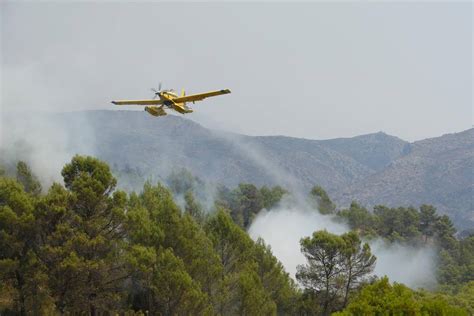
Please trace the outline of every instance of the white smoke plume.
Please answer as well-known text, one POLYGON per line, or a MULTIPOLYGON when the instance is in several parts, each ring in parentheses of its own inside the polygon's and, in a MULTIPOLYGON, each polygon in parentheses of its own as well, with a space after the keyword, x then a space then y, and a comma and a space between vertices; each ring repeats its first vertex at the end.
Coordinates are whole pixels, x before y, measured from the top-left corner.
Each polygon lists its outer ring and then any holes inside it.
POLYGON ((215 136, 223 139, 239 149, 239 153, 252 161, 264 171, 267 175, 273 179, 274 183, 277 183, 285 188, 291 189, 295 198, 301 203, 305 203, 304 194, 300 194, 304 191, 300 181, 293 175, 285 171, 282 167, 278 165, 278 162, 265 155, 258 145, 250 141, 250 139, 244 136, 230 133, 223 133, 215 131, 215 136))
POLYGON ((251 237, 256 240, 259 237, 263 238, 267 244, 271 246, 273 254, 282 262, 286 270, 294 279, 296 271, 296 266, 305 263, 305 258, 301 252, 299 242, 302 237, 309 236, 315 231, 325 229, 330 232, 336 234, 341 234, 350 230, 344 225, 336 222, 330 217, 319 214, 316 210, 307 208, 306 209, 290 205, 284 201, 280 206, 269 211, 263 210, 257 215, 248 231, 251 237))
MULTIPOLYGON (((42 54, 33 49, 30 55, 24 54, 27 50, 23 48, 21 53, 10 51, 6 52, 1 60, 0 129, 0 162, 10 167, 19 160, 25 161, 39 178, 45 191, 53 181, 63 181, 60 172, 65 163, 69 162, 75 154, 90 155, 95 155, 95 134, 88 122, 86 112, 64 112, 73 109, 77 110, 98 101, 92 96, 97 95, 85 87, 93 86, 94 76, 83 76, 88 72, 95 68, 94 57, 79 52, 73 56, 69 54, 62 54, 58 51, 48 54, 42 54), (67 69, 58 65, 64 62, 68 65, 67 69), (67 71, 70 75, 64 76, 61 71, 67 71), (73 81, 81 78, 79 82, 73 81)), ((0 45, 4 45, 14 38, 11 34, 14 29, 9 23, 14 23, 13 19, 6 20, 10 16, 6 14, 4 27, 9 32, 5 32, 0 45)), ((41 48, 47 46, 42 42, 41 48)))
MULTIPOLYGON (((300 239, 307 236, 311 236, 314 231, 325 230, 335 234, 342 234, 350 229, 345 225, 334 221, 333 217, 319 214, 316 210, 295 205, 291 206, 284 203, 278 207, 269 211, 263 210, 254 220, 249 230, 250 236, 255 240, 259 237, 263 238, 271 247, 274 255, 281 261, 288 273, 294 278, 296 271, 296 266, 300 264, 306 264, 306 260, 300 251, 300 239)), ((435 256, 435 250, 429 246, 416 248, 398 244, 386 244, 380 240, 369 242, 373 253, 377 258, 374 274, 378 276, 387 275, 391 281, 403 283, 412 288, 422 287, 427 288, 433 287, 436 283, 435 278, 436 263, 435 256)))
POLYGON ((94 155, 95 150, 94 133, 89 127, 86 117, 82 113, 72 120, 65 120, 64 114, 52 113, 31 113, 27 114, 16 112, 9 112, 2 115, 0 149, 2 163, 12 166, 19 160, 25 161, 39 178, 45 190, 54 182, 62 182, 61 169, 75 154, 94 155))
POLYGON ((373 252, 377 257, 377 261, 374 273, 379 276, 387 275, 392 280, 406 285, 412 288, 417 288, 421 287, 427 289, 436 287, 436 278, 435 274, 436 268, 436 252, 433 246, 416 247, 398 244, 389 244, 381 240, 377 240, 370 243, 371 248, 373 252))

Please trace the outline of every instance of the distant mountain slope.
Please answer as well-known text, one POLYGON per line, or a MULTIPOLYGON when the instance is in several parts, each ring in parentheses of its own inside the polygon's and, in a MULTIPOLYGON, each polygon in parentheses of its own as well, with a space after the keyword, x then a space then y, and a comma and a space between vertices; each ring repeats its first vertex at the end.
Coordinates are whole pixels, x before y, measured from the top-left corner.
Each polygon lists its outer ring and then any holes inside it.
MULTIPOLYGON (((259 185, 282 185, 291 189, 306 192, 314 185, 322 185, 340 207, 346 206, 354 199, 365 205, 384 204, 395 206, 408 205, 432 204, 453 218, 458 227, 474 227, 473 188, 474 156, 474 129, 411 143, 380 132, 356 137, 325 140, 313 140, 279 136, 252 137, 207 129, 192 121, 179 116, 153 117, 139 111, 90 111, 38 115, 31 117, 12 115, 4 120, 4 143, 10 143, 10 156, 27 160, 28 149, 9 136, 20 135, 37 153, 43 164, 32 167, 51 169, 53 165, 60 167, 73 153, 92 154, 107 161, 117 170, 131 170, 139 175, 138 180, 127 183, 127 187, 138 189, 143 178, 164 179, 174 168, 185 168, 206 181, 224 184, 231 187, 241 182, 249 182, 259 185), (55 152, 55 144, 68 147, 55 152)), ((122 186, 127 179, 121 178, 122 186)))
POLYGON ((272 161, 274 168, 284 174, 280 175, 286 178, 291 177, 302 184, 303 188, 308 190, 316 184, 320 184, 330 191, 337 190, 347 184, 363 178, 373 171, 368 168, 351 157, 340 153, 325 146, 322 146, 320 141, 279 136, 268 136, 266 137, 253 137, 249 139, 253 146, 260 149, 267 159, 272 161))
POLYGON ((323 145, 328 147, 343 154, 351 157, 363 165, 375 171, 379 171, 383 169, 393 161, 405 154, 409 147, 409 143, 396 137, 388 135, 382 132, 372 134, 359 136, 348 138, 341 138, 321 141, 323 145))
POLYGON ((336 190, 347 184, 366 176, 371 170, 349 157, 331 149, 319 145, 318 141, 284 137, 252 137, 209 130, 189 120, 174 115, 158 119, 139 112, 124 112, 118 111, 108 112, 99 111, 95 112, 86 112, 87 120, 95 131, 97 152, 99 157, 119 166, 129 165, 162 177, 166 176, 173 168, 184 167, 200 177, 213 182, 234 186, 241 182, 251 182, 259 185, 268 184, 289 184, 288 178, 294 179, 293 184, 301 186, 308 190, 315 183, 321 184, 330 190, 336 190))
POLYGON ((417 205, 424 203, 436 205, 441 212, 448 213, 458 225, 466 228, 474 226, 474 209, 473 205, 474 191, 474 128, 463 132, 415 142, 406 147, 407 154, 394 161, 384 169, 350 185, 335 196, 339 203, 347 204, 354 198, 367 205, 386 204, 394 206, 401 205, 417 205))

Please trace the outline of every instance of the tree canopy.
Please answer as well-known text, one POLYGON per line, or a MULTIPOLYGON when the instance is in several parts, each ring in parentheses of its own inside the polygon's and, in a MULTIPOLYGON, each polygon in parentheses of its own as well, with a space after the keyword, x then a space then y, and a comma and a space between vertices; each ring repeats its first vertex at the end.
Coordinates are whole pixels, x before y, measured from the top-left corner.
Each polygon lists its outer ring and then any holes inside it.
POLYGON ((309 263, 298 266, 296 277, 307 290, 319 294, 322 304, 322 314, 327 315, 331 312, 343 307, 347 304, 350 293, 374 268, 376 259, 371 253, 368 243, 362 244, 356 233, 352 232, 347 233, 340 236, 332 234, 326 231, 316 231, 312 236, 301 239, 301 250, 309 263))
POLYGON ((218 187, 214 210, 202 205, 203 182, 185 170, 177 171, 168 178, 167 184, 146 182, 138 192, 123 192, 108 164, 93 157, 75 156, 62 168, 63 184, 55 183, 48 188, 42 188, 38 178, 25 162, 19 162, 8 172, 0 172, 0 313, 7 315, 99 314, 202 315, 327 315, 332 312, 348 315, 390 311, 394 313, 446 315, 473 313, 474 235, 467 235, 459 239, 449 217, 438 214, 433 206, 388 208, 380 205, 370 211, 355 202, 347 209, 338 210, 322 187, 316 187, 309 193, 321 212, 347 223, 352 230, 339 236, 320 230, 301 240, 301 250, 308 263, 297 268, 298 286, 262 239, 252 240, 246 231, 261 210, 275 208, 288 191, 280 186, 269 187, 243 183, 234 188, 218 187), (434 244, 440 249, 438 278, 441 285, 437 292, 414 291, 401 284, 391 284, 386 278, 375 279, 371 276, 376 260, 365 240, 373 237, 415 245, 434 244))

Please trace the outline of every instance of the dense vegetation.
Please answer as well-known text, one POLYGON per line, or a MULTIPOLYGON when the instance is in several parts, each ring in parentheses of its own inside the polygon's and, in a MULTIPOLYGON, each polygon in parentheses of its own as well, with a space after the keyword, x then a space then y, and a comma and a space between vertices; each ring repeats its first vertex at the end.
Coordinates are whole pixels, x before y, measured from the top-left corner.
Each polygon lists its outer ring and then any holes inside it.
POLYGON ((439 252, 439 268, 437 272, 438 282, 452 289, 469 280, 474 280, 474 234, 460 239, 455 238, 456 231, 449 217, 445 215, 439 216, 433 206, 423 205, 418 209, 411 207, 390 208, 383 206, 377 206, 370 212, 353 201, 349 209, 340 210, 337 215, 348 223, 352 229, 369 238, 376 236, 382 237, 391 242, 399 242, 412 245, 431 244, 435 245, 439 252))
POLYGON ((301 240, 302 253, 308 258, 307 263, 298 267, 297 280, 301 287, 289 276, 263 240, 253 241, 245 231, 262 208, 272 209, 288 191, 280 187, 257 187, 251 184, 242 184, 233 189, 219 187, 211 211, 203 203, 203 183, 185 171, 176 171, 165 181, 167 185, 147 182, 139 193, 121 191, 107 164, 91 157, 76 156, 62 170, 64 185, 55 183, 46 191, 25 163, 19 162, 15 173, 0 171, 0 314, 11 315, 82 313, 98 314, 105 312, 148 313, 152 315, 325 315, 339 311, 342 315, 367 314, 391 311, 395 314, 465 314, 474 312, 474 236, 458 239, 449 218, 437 215, 431 206, 391 209, 381 206, 370 212, 353 202, 350 209, 338 211, 322 188, 315 187, 309 196, 322 212, 348 222, 353 231, 339 236, 321 230, 301 240), (439 279, 442 286, 438 292, 414 291, 400 284, 391 284, 386 278, 378 279, 369 275, 377 261, 364 239, 379 236, 391 241, 411 243, 431 243, 439 245, 441 261, 439 279))

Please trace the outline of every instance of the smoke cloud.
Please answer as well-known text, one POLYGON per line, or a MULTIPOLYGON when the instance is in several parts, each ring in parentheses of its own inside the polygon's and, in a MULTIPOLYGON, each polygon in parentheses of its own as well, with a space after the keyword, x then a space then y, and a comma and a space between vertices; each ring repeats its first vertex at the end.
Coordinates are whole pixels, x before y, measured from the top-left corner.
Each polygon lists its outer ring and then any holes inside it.
POLYGON ((297 265, 305 263, 305 258, 301 252, 299 242, 302 237, 309 236, 315 231, 325 229, 332 233, 341 234, 349 230, 345 225, 334 222, 331 217, 321 215, 315 210, 296 207, 295 205, 291 206, 288 202, 284 201, 280 206, 269 211, 263 209, 254 220, 249 230, 250 236, 254 239, 261 237, 271 246, 273 254, 282 262, 286 270, 294 279, 297 265))
POLYGON ((238 149, 237 151, 241 156, 246 158, 255 163, 255 165, 259 167, 261 171, 272 179, 273 183, 277 183, 287 189, 291 190, 293 198, 297 199, 299 204, 306 204, 306 200, 304 187, 302 183, 299 179, 279 165, 279 162, 264 154, 259 145, 247 137, 237 134, 225 133, 214 131, 214 136, 222 139, 229 143, 234 147, 238 149))
MULTIPOLYGON (((255 219, 249 229, 250 236, 255 240, 259 237, 263 238, 271 247, 274 255, 281 261, 288 273, 294 278, 297 265, 306 263, 306 259, 300 251, 300 239, 307 236, 311 236, 313 232, 324 229, 335 234, 342 234, 350 229, 342 223, 335 222, 331 216, 321 215, 315 210, 304 206, 290 205, 283 204, 278 207, 269 211, 263 210, 255 219)), ((436 269, 435 250, 429 246, 417 248, 399 244, 387 244, 380 240, 369 242, 373 253, 377 258, 374 274, 378 276, 388 276, 390 280, 402 283, 413 288, 423 287, 428 288, 433 287, 436 283, 434 274, 436 269)))
POLYGON ((61 169, 75 154, 94 155, 95 151, 94 132, 89 126, 84 113, 78 113, 72 120, 73 115, 68 115, 57 113, 29 113, 9 112, 2 115, 0 151, 2 163, 11 169, 17 161, 21 160, 27 163, 38 177, 45 190, 54 182, 62 182, 61 169))
POLYGON ((373 252, 377 257, 377 261, 374 273, 379 276, 387 275, 392 280, 406 285, 412 288, 417 288, 422 287, 426 289, 435 287, 436 283, 436 278, 435 274, 436 268, 436 252, 434 247, 430 246, 414 247, 406 245, 396 244, 389 244, 381 240, 378 240, 370 243, 371 248, 373 252))

